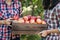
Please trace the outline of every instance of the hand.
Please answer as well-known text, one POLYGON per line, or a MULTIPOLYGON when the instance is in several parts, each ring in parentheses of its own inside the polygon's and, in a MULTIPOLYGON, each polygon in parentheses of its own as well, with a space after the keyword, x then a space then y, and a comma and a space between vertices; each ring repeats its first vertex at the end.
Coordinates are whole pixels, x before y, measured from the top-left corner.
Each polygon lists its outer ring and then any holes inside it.
POLYGON ((5 24, 10 25, 11 23, 11 19, 13 18, 10 18, 5 20, 5 24))
POLYGON ((14 19, 12 18, 10 18, 5 20, 10 21, 14 19))
POLYGON ((0 20, 0 25, 5 24, 10 25, 11 21, 12 18, 11 18, 4 20, 0 20))
POLYGON ((46 37, 50 32, 50 30, 45 30, 37 34, 40 35, 43 37, 46 37))
POLYGON ((5 24, 10 25, 11 23, 11 21, 5 21, 5 24))

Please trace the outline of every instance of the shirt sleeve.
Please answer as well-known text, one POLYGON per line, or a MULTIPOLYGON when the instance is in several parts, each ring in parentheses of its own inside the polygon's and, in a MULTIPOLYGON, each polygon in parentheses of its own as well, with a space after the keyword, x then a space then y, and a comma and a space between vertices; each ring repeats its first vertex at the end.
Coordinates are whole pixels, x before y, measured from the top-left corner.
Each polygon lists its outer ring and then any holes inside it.
POLYGON ((22 11, 22 6, 21 2, 17 3, 19 4, 19 13, 21 17, 22 11))
POLYGON ((60 30, 60 3, 59 3, 56 8, 56 13, 57 17, 58 27, 59 32, 60 30))

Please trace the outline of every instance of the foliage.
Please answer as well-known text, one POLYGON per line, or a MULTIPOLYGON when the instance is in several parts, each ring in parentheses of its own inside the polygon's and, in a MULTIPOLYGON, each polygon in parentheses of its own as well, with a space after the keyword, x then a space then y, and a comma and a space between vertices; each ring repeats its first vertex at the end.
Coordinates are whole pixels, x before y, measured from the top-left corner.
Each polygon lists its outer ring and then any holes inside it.
POLYGON ((27 40, 27 35, 23 34, 25 35, 21 35, 20 40, 27 40))
POLYGON ((35 34, 33 35, 29 35, 27 38, 27 40, 41 40, 41 37, 35 34))
POLYGON ((30 14, 35 16, 43 14, 43 11, 42 0, 23 0, 22 3, 23 10, 22 13, 23 15, 27 15, 30 14))
POLYGON ((41 40, 41 37, 36 34, 32 34, 34 35, 21 35, 21 36, 20 40, 41 40))

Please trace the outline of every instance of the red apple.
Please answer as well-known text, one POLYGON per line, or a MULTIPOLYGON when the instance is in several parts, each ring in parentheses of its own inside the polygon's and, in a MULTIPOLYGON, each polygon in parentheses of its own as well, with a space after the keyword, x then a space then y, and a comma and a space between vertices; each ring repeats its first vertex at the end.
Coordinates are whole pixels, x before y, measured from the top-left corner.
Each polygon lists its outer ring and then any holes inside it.
POLYGON ((36 21, 37 18, 35 16, 31 16, 31 19, 34 19, 36 21))
POLYGON ((18 22, 20 23, 24 23, 24 19, 23 18, 19 18, 18 22))
POLYGON ((25 23, 29 23, 29 21, 25 21, 25 23))
POLYGON ((19 18, 20 17, 16 15, 12 18, 15 20, 18 20, 19 18))
POLYGON ((35 20, 34 19, 30 19, 30 23, 35 23, 35 20))
POLYGON ((35 17, 38 18, 42 18, 39 16, 35 17))
POLYGON ((37 20, 36 18, 36 23, 39 24, 41 24, 42 20, 38 18, 37 20))
POLYGON ((28 15, 28 20, 32 19, 31 18, 31 15, 28 15))
POLYGON ((42 24, 46 24, 46 22, 44 21, 42 21, 42 24))
POLYGON ((23 18, 26 22, 28 20, 28 16, 24 16, 23 18))
POLYGON ((37 17, 33 16, 30 18, 35 20, 36 18, 37 17))

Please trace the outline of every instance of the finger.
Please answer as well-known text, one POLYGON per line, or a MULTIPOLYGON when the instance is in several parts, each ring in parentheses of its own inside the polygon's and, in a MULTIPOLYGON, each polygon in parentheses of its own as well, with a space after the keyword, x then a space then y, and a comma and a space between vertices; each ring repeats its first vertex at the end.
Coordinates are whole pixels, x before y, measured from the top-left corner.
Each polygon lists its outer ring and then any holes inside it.
POLYGON ((8 18, 11 20, 13 20, 13 18, 8 18))
POLYGON ((13 18, 8 18, 10 19, 6 19, 9 20, 13 20, 13 18))
POLYGON ((42 35, 42 32, 41 32, 39 33, 38 34, 38 35, 42 35))
POLYGON ((45 37, 46 37, 46 34, 43 34, 40 36, 45 37))

